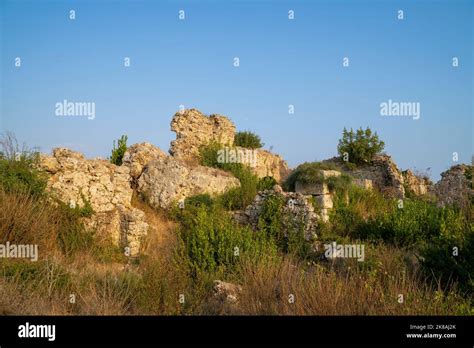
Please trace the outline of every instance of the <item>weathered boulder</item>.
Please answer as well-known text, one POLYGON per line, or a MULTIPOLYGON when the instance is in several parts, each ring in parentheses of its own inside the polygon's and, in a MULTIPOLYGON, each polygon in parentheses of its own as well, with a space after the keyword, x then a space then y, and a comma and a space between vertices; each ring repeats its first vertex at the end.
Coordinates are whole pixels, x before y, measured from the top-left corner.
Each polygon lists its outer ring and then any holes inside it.
POLYGON ((429 179, 425 177, 421 177, 416 175, 409 169, 402 172, 404 180, 405 189, 407 192, 417 196, 425 195, 429 193, 431 185, 431 183, 429 179))
POLYGON ((149 163, 145 168, 138 181, 138 191, 152 207, 170 208, 174 202, 178 202, 187 197, 199 194, 206 194, 215 195, 223 193, 228 190, 240 186, 240 181, 229 173, 218 169, 201 166, 190 166, 170 156, 157 159, 149 163))
POLYGON ((474 199, 473 180, 474 166, 470 165, 461 164, 452 167, 448 170, 442 173, 441 174, 442 179, 435 184, 433 190, 438 200, 439 204, 443 206, 448 205, 456 205, 462 209, 471 210, 474 199))
POLYGON ((201 146, 214 142, 231 146, 233 145, 235 133, 235 126, 227 117, 220 115, 213 115, 207 116, 195 109, 188 109, 176 113, 171 122, 171 130, 176 132, 176 140, 172 141, 171 146, 169 151, 171 155, 177 159, 183 160, 190 163, 198 163, 199 159, 199 150, 201 146))
POLYGON ((168 155, 157 147, 147 142, 136 144, 129 146, 123 156, 122 164, 130 169, 130 175, 135 182, 138 179, 142 172, 144 167, 150 162, 158 158, 166 157, 168 155))
POLYGON ((146 234, 148 227, 139 211, 131 207, 131 201, 133 192, 130 186, 129 168, 122 166, 116 166, 107 161, 98 159, 88 160, 81 154, 65 148, 55 148, 52 156, 41 154, 39 167, 49 174, 47 187, 58 199, 72 207, 82 207, 88 202, 95 213, 85 221, 86 225, 94 227, 101 231, 105 231, 113 242, 122 247, 129 246, 135 255, 138 251, 141 240, 146 234), (133 220, 135 224, 122 223, 129 220, 133 220))
POLYGON ((238 303, 238 298, 242 291, 242 286, 219 280, 215 280, 213 289, 214 293, 214 297, 219 300, 231 304, 238 303))
POLYGON ((311 202, 311 198, 300 193, 292 192, 284 192, 279 185, 275 185, 273 189, 269 190, 260 191, 257 195, 254 200, 246 209, 243 213, 236 213, 236 220, 241 223, 247 223, 256 228, 261 214, 262 208, 267 199, 273 197, 277 197, 283 199, 282 210, 282 217, 283 229, 285 234, 291 233, 298 230, 302 227, 305 239, 311 242, 317 237, 316 232, 316 228, 320 217, 317 215, 311 202))

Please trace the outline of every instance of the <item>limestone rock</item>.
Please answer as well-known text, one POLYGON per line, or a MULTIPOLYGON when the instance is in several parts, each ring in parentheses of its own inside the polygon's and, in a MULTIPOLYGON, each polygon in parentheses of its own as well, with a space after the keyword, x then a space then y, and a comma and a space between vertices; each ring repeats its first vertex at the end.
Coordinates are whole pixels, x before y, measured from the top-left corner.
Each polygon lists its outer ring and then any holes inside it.
POLYGON ((144 167, 150 162, 158 158, 166 157, 168 155, 157 147, 147 142, 142 143, 136 144, 129 146, 124 154, 122 162, 124 166, 128 167, 130 170, 130 175, 135 182, 138 179, 142 172, 144 167))
POLYGON ((215 280, 213 289, 214 291, 214 296, 219 299, 225 302, 233 304, 238 302, 239 295, 242 291, 242 287, 238 285, 232 283, 226 282, 219 280, 215 280))
MULTIPOLYGON (((88 160, 81 154, 65 148, 57 148, 53 150, 53 156, 41 155, 40 168, 46 171, 49 175, 47 186, 48 190, 61 201, 72 207, 83 207, 88 201, 94 211, 93 215, 85 221, 86 225, 98 229, 102 234, 106 233, 109 238, 117 245, 124 246, 131 244, 137 245, 140 241, 135 239, 136 236, 146 234, 148 226, 143 219, 139 225, 139 233, 136 225, 125 225, 119 222, 131 214, 137 223, 140 215, 131 207, 132 191, 129 180, 129 169, 124 166, 116 166, 107 161, 98 159, 88 160)), ((134 250, 138 249, 134 245, 134 250)))
POLYGON ((283 224, 284 233, 287 234, 296 229, 295 226, 302 224, 304 236, 307 241, 312 242, 316 237, 316 228, 320 218, 316 213, 312 204, 310 198, 300 193, 292 192, 284 192, 278 184, 272 189, 259 192, 252 203, 248 206, 243 214, 245 215, 245 220, 242 216, 242 213, 238 214, 237 218, 250 224, 255 228, 257 227, 263 204, 268 199, 273 196, 281 197, 284 203, 282 208, 283 224))
POLYGON ((443 206, 448 205, 456 205, 463 209, 472 209, 472 204, 474 196, 473 183, 474 166, 470 165, 461 164, 452 167, 448 170, 442 173, 441 174, 441 180, 436 183, 433 190, 438 200, 439 204, 443 206))
POLYGON ((179 161, 172 157, 164 157, 150 162, 145 168, 138 181, 138 191, 148 202, 153 207, 169 208, 174 202, 178 202, 187 197, 199 194, 206 194, 215 195, 223 193, 228 190, 240 186, 239 180, 228 173, 218 169, 200 166, 189 166, 183 162, 179 161))
POLYGON ((353 169, 349 169, 343 165, 339 157, 336 157, 322 162, 336 164, 340 169, 340 170, 357 179, 366 180, 371 180, 374 187, 385 193, 397 198, 405 198, 404 179, 402 173, 389 155, 383 154, 375 156, 371 163, 360 165, 353 169))
POLYGON ((202 145, 206 145, 213 141, 230 146, 233 145, 235 133, 235 126, 227 117, 220 115, 213 115, 207 116, 195 109, 189 109, 175 114, 171 122, 171 130, 176 132, 176 140, 172 141, 170 150, 170 154, 177 159, 192 163, 198 163, 199 155, 199 150, 202 145))
POLYGON ((409 192, 417 196, 424 195, 428 194, 431 184, 428 178, 423 178, 416 176, 411 170, 407 170, 402 172, 404 180, 405 189, 409 192))
POLYGON ((262 149, 257 149, 256 152, 257 161, 256 162, 256 166, 251 167, 252 172, 260 178, 268 176, 273 177, 279 184, 283 181, 289 176, 290 170, 286 162, 278 155, 262 149))
POLYGON ((304 195, 325 195, 330 193, 327 184, 323 182, 324 183, 303 183, 299 181, 298 180, 295 184, 295 192, 300 193, 304 195))
POLYGON ((373 188, 373 184, 372 180, 368 179, 364 179, 356 178, 353 181, 353 183, 357 186, 358 186, 367 190, 372 190, 373 188))

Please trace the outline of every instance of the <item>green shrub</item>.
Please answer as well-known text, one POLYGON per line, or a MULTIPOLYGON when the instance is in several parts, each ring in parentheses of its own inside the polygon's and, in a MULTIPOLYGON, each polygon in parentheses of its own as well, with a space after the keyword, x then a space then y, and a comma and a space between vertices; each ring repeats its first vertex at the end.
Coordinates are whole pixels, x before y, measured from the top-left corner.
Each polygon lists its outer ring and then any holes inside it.
POLYGON ((226 209, 231 210, 242 209, 249 205, 254 199, 257 193, 257 187, 259 180, 257 176, 252 173, 250 169, 246 166, 240 164, 233 167, 232 170, 232 174, 239 179, 240 183, 240 187, 234 188, 228 191, 221 195, 220 200, 221 203, 226 209))
POLYGON ((396 201, 384 198, 379 192, 372 190, 367 190, 357 186, 351 185, 347 192, 337 192, 334 196, 334 207, 330 212, 330 223, 324 228, 330 229, 331 234, 342 236, 350 236, 357 238, 361 228, 367 220, 384 215, 396 208, 396 201))
POLYGON ((269 190, 273 188, 277 183, 277 182, 274 178, 270 176, 265 176, 267 177, 260 178, 257 185, 257 190, 260 191, 269 190))
POLYGON ((262 204, 257 225, 259 233, 275 241, 276 245, 282 252, 296 255, 304 259, 312 256, 312 250, 311 245, 306 239, 304 234, 305 222, 290 214, 285 214, 284 209, 285 201, 283 197, 276 195, 271 195, 262 204))
POLYGON ((113 147, 111 156, 110 161, 114 164, 119 166, 122 165, 122 161, 125 151, 126 153, 127 147, 127 142, 128 138, 126 135, 122 135, 120 139, 117 140, 117 148, 115 140, 113 143, 113 147))
POLYGON ((447 288, 450 283, 456 282, 461 290, 472 296, 474 295, 474 225, 471 224, 470 229, 461 234, 459 232, 459 219, 451 214, 447 214, 449 216, 443 224, 444 229, 439 236, 435 237, 423 248, 421 253, 422 259, 422 266, 428 276, 432 276, 435 280, 440 281, 443 287, 447 288))
POLYGON ((212 142, 207 145, 201 146, 199 150, 200 158, 200 164, 204 166, 216 168, 224 169, 224 163, 218 163, 218 151, 224 148, 224 146, 216 142, 212 142))
POLYGON ((448 233, 453 236, 459 236, 463 235, 466 229, 467 223, 462 213, 449 207, 441 208, 430 202, 421 200, 412 200, 406 199, 403 204, 403 208, 397 208, 388 213, 372 218, 360 225, 357 235, 361 238, 372 239, 379 239, 399 245, 407 246, 408 245, 427 243, 432 240, 448 233))
POLYGON ((236 133, 234 139, 234 145, 246 148, 255 149, 262 148, 264 145, 261 141, 260 137, 254 133, 249 131, 242 131, 236 133))
POLYGON ((15 161, 17 160, 0 159, 0 186, 7 192, 23 192, 28 193, 36 197, 43 196, 47 182, 46 176, 40 171, 34 168, 29 160, 23 160, 15 161))
POLYGON ((17 192, 28 193, 36 197, 43 195, 47 182, 46 175, 36 168, 39 161, 39 152, 31 150, 24 146, 20 149, 18 142, 12 133, 1 134, 0 141, 0 187, 7 192, 17 192))
POLYGON ((373 133, 369 127, 365 130, 359 128, 355 133, 351 127, 350 132, 344 127, 342 139, 339 140, 338 148, 338 152, 341 157, 343 157, 347 154, 349 162, 356 164, 369 163, 375 155, 381 153, 385 146, 384 142, 379 140, 377 133, 373 133))
POLYGON ((221 169, 232 173, 240 182, 240 187, 231 189, 219 197, 219 202, 228 210, 242 209, 252 202, 257 193, 259 182, 259 178, 253 174, 251 170, 247 165, 240 163, 218 163, 218 151, 224 147, 217 143, 214 142, 200 148, 200 162, 202 165, 221 169))
POLYGON ((205 272, 210 273, 221 273, 228 269, 232 269, 239 261, 242 256, 257 258, 261 255, 274 253, 274 248, 271 240, 266 238, 261 234, 253 232, 250 228, 237 225, 230 215, 217 206, 210 207, 202 206, 190 206, 183 208, 184 212, 181 215, 181 226, 179 235, 182 240, 184 249, 187 256, 192 275, 197 278, 205 272), (191 212, 185 212, 191 208, 191 212))

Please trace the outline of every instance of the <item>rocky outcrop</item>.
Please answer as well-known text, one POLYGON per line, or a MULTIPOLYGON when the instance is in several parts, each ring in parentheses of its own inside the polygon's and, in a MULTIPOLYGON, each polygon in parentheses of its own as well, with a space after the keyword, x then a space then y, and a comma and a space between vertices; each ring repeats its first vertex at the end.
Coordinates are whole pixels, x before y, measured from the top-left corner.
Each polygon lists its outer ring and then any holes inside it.
POLYGON ((150 205, 156 208, 170 208, 172 204, 180 201, 187 197, 199 194, 206 194, 215 195, 223 193, 228 190, 240 186, 239 180, 228 173, 218 169, 201 166, 190 166, 170 156, 152 161, 146 166, 138 181, 138 191, 150 205))
POLYGON ((472 209, 472 203, 474 200, 473 179, 474 166, 470 165, 461 164, 452 167, 448 170, 442 173, 441 174, 441 180, 436 183, 433 190, 438 200, 439 204, 443 206, 448 205, 455 205, 463 209, 468 210, 472 209))
POLYGON ((285 234, 292 233, 302 227, 305 239, 311 242, 317 237, 316 232, 316 228, 320 217, 317 215, 311 202, 311 198, 300 193, 292 192, 284 192, 279 185, 275 185, 273 189, 259 192, 251 205, 249 205, 243 213, 237 213, 236 220, 240 223, 244 223, 249 224, 256 228, 261 214, 262 208, 267 199, 274 197, 282 199, 282 227, 285 234))
POLYGON ((430 180, 428 178, 422 177, 415 175, 411 170, 407 170, 402 172, 404 180, 404 184, 406 192, 416 196, 419 196, 428 194, 430 190, 431 184, 430 180))
POLYGON ((163 158, 168 155, 157 147, 149 143, 145 142, 143 143, 135 144, 127 148, 122 160, 123 165, 130 169, 130 175, 135 182, 138 179, 142 172, 145 166, 150 162, 154 160, 159 158, 163 158))
POLYGON ((266 150, 260 149, 252 150, 239 147, 233 147, 236 127, 227 117, 220 115, 215 115, 207 116, 195 109, 189 109, 175 114, 171 123, 171 130, 176 132, 176 140, 172 141, 169 153, 175 158, 188 164, 195 165, 199 164, 199 151, 201 147, 214 142, 222 145, 223 149, 231 149, 242 152, 251 151, 252 163, 243 162, 249 166, 252 172, 260 178, 271 176, 278 182, 283 181, 288 175, 290 171, 287 164, 281 157, 266 150))
POLYGON ((82 207, 88 202, 95 213, 85 221, 86 225, 97 228, 101 235, 105 234, 117 245, 130 248, 130 253, 133 257, 139 252, 139 248, 142 238, 146 235, 148 228, 141 211, 132 207, 131 202, 133 192, 130 186, 129 168, 124 166, 116 166, 107 161, 98 159, 88 161, 82 154, 63 148, 55 148, 52 156, 41 154, 39 167, 49 174, 47 185, 49 190, 61 201, 72 207, 82 207))
POLYGON ((199 162, 199 150, 202 145, 206 145, 211 142, 215 142, 229 146, 233 146, 235 131, 235 126, 227 117, 220 115, 213 115, 207 116, 195 109, 179 111, 175 114, 171 122, 171 130, 176 133, 176 140, 172 141, 170 150, 170 154, 177 159, 195 164, 199 162))
POLYGON ((286 162, 278 155, 270 152, 266 150, 258 149, 257 148, 256 153, 257 158, 256 165, 257 166, 251 167, 252 172, 257 176, 261 178, 269 176, 274 178, 278 182, 280 183, 286 179, 290 173, 290 170, 286 162))
MULTIPOLYGON (((333 163, 339 167, 341 171, 359 180, 370 180, 372 186, 378 189, 382 192, 390 196, 401 199, 405 198, 404 180, 401 172, 391 157, 385 154, 375 156, 371 163, 364 164, 350 169, 337 157, 322 162, 333 163)), ((369 182, 359 181, 365 185, 369 182)))

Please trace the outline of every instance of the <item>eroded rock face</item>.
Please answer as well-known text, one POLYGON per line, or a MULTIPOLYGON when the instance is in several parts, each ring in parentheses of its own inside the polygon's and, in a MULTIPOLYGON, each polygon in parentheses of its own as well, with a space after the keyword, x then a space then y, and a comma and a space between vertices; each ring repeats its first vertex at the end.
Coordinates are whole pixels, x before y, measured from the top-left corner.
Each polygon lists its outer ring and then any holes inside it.
POLYGON ((440 205, 456 205, 463 209, 472 209, 472 203, 474 195, 473 184, 472 178, 474 173, 474 166, 462 164, 451 167, 448 171, 441 173, 441 180, 436 183, 433 190, 437 198, 440 205))
MULTIPOLYGON (((175 158, 188 164, 195 165, 199 164, 199 149, 203 146, 213 142, 219 143, 228 148, 233 146, 236 128, 230 119, 224 116, 215 114, 208 117, 196 109, 189 109, 175 114, 171 122, 171 130, 176 132, 176 140, 172 141, 169 153, 175 158)), ((239 147, 234 147, 235 151, 256 151, 251 155, 256 157, 256 163, 248 164, 254 174, 261 178, 268 176, 274 177, 277 182, 280 182, 288 176, 290 171, 286 162, 279 156, 268 151, 261 149, 252 150, 239 147)))
POLYGON ((138 181, 138 191, 147 201, 152 206, 156 208, 170 208, 172 204, 183 200, 184 198, 199 194, 206 194, 215 195, 223 193, 228 190, 240 186, 239 180, 228 173, 214 168, 199 166, 190 166, 170 156, 152 161, 146 166, 138 181))
MULTIPOLYGON (((401 172, 390 156, 384 154, 375 156, 375 157, 371 163, 359 166, 352 170, 346 168, 342 166, 340 170, 351 176, 362 181, 356 182, 365 185, 371 185, 376 188, 385 193, 396 198, 402 199, 405 197, 404 180, 401 172), (369 180, 372 182, 364 181, 362 180, 369 180)), ((322 162, 336 163, 338 165, 341 164, 340 159, 336 157, 322 162)))
POLYGON ((405 170, 407 171, 402 172, 404 180, 405 189, 410 193, 417 196, 425 195, 429 193, 430 188, 431 184, 428 178, 424 178, 417 176, 410 170, 405 170))
POLYGON ((142 142, 144 143, 135 144, 129 147, 124 154, 122 162, 124 166, 128 167, 130 170, 130 175, 135 182, 138 179, 142 172, 145 166, 150 162, 156 159, 165 157, 168 155, 157 147, 147 142, 142 142))
POLYGON ((131 203, 133 192, 130 186, 130 178, 128 166, 116 166, 107 161, 98 159, 88 160, 81 154, 65 148, 57 148, 53 150, 53 156, 40 155, 40 168, 50 174, 47 187, 58 199, 72 207, 83 207, 88 201, 95 213, 85 221, 86 225, 94 227, 108 235, 114 243, 123 247, 128 246, 132 249, 130 254, 137 255, 142 237, 146 235, 148 227, 141 212, 137 209, 132 208, 131 203), (125 223, 123 221, 132 221, 136 224, 125 223))
POLYGON ((221 144, 232 146, 234 141, 235 129, 235 125, 225 116, 213 114, 208 117, 196 109, 189 109, 175 114, 171 122, 171 130, 176 132, 176 140, 172 141, 170 150, 170 154, 177 159, 196 164, 199 160, 199 149, 202 145, 206 145, 214 141, 221 144))
POLYGON ((243 213, 237 214, 236 218, 239 223, 247 223, 257 227, 259 218, 261 213, 264 202, 271 197, 277 196, 283 199, 283 203, 282 214, 285 233, 291 233, 295 227, 302 223, 305 239, 311 242, 317 237, 316 232, 317 225, 320 218, 316 213, 309 197, 300 193, 292 192, 284 192, 279 185, 275 185, 273 189, 259 192, 251 205, 249 205, 243 213))
POLYGON ((273 177, 276 181, 280 183, 286 179, 290 173, 290 170, 286 162, 278 155, 270 152, 266 150, 258 149, 257 148, 256 153, 257 158, 256 165, 257 166, 251 167, 252 172, 260 178, 264 177, 269 176, 273 177))

